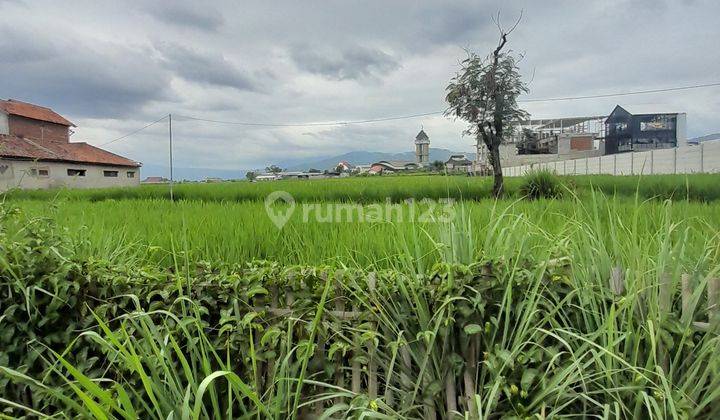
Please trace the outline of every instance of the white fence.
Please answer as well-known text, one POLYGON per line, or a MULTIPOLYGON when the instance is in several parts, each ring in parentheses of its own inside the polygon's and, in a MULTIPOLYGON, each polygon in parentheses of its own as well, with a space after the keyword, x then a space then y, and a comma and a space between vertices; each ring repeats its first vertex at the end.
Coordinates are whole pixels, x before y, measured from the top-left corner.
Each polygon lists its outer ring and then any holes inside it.
POLYGON ((624 153, 551 162, 538 163, 504 168, 503 172, 509 176, 521 176, 532 170, 544 169, 553 171, 561 175, 603 174, 619 175, 652 174, 720 173, 720 140, 703 142, 698 145, 667 149, 661 149, 643 152, 624 153))

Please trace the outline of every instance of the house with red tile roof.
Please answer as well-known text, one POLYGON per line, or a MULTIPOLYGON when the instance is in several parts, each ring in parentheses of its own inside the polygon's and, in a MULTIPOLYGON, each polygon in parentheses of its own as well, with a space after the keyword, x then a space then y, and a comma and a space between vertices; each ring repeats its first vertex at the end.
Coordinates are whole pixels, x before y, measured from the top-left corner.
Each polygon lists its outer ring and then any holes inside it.
POLYGON ((79 188, 90 188, 139 185, 141 163, 126 158, 83 142, 70 142, 70 129, 74 124, 49 108, 12 99, 0 100, 0 191, 16 188, 25 188, 30 189, 64 187, 79 188))

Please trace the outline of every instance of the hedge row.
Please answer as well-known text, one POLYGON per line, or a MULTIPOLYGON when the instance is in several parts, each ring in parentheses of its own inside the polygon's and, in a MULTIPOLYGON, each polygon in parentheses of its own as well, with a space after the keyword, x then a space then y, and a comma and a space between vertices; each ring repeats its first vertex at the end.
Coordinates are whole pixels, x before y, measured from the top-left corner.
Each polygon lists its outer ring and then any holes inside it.
MULTIPOLYGON (((214 401, 198 396, 198 382, 170 372, 207 372, 230 367, 277 418, 299 410, 290 393, 277 390, 286 386, 302 390, 301 403, 325 394, 326 398, 301 410, 347 410, 344 415, 365 411, 379 411, 394 417, 413 417, 481 410, 486 398, 491 411, 509 416, 574 413, 601 414, 610 410, 624 415, 627 407, 638 407, 639 414, 647 413, 653 404, 695 414, 715 412, 663 387, 659 372, 646 365, 654 354, 653 335, 631 337, 635 347, 616 343, 604 353, 593 345, 607 315, 618 299, 601 284, 579 289, 565 260, 549 264, 521 258, 515 261, 483 261, 470 266, 439 264, 428 273, 364 272, 325 267, 282 267, 266 260, 245 265, 194 263, 178 255, 178 264, 172 270, 79 259, 58 228, 45 219, 27 220, 13 211, 3 211, 0 241, 0 358, 0 392, 5 399, 47 414, 81 415, 83 404, 70 384, 79 379, 70 366, 112 391, 113 399, 122 399, 116 384, 132 391, 129 398, 138 418, 161 418, 196 397, 205 405, 251 416, 257 411, 251 397, 214 401), (126 339, 140 344, 150 333, 159 337, 158 343, 176 342, 181 352, 139 354, 139 366, 128 363, 116 349, 124 343, 110 343, 110 331, 121 331, 126 339), (208 359, 183 361, 180 354, 198 346, 197 339, 211 346, 208 359), (148 391, 140 371, 154 372, 156 366, 169 366, 154 383, 164 384, 148 391), (166 389, 171 379, 188 392, 176 396, 166 389), (136 322, 141 315, 154 319, 150 325, 136 322), (164 392, 167 398, 152 405, 148 402, 164 392), (589 297, 596 307, 585 308, 589 297)), ((688 336, 672 317, 654 325, 667 336, 666 345, 688 342, 704 347, 705 336, 688 336)), ((98 406, 120 418, 120 411, 99 401, 98 406)), ((22 415, 22 408, 6 408, 7 415, 22 415)), ((707 367, 716 378, 720 372, 715 365, 707 367)), ((716 380, 703 375, 708 387, 716 380)))

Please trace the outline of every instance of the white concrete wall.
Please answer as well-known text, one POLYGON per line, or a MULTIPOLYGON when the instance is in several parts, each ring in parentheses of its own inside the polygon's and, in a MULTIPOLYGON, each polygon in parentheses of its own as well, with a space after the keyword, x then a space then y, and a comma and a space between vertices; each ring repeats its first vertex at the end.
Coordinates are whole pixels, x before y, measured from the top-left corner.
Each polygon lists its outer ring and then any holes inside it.
POLYGON ((130 187, 140 185, 140 168, 135 168, 50 162, 40 162, 4 159, 0 159, 0 192, 13 188, 36 189, 57 188, 61 187, 76 188, 130 187), (85 176, 70 176, 66 173, 68 169, 82 169, 86 170, 85 176), (31 169, 44 169, 49 171, 49 176, 32 175, 31 169), (118 171, 118 177, 104 177, 104 171, 118 171), (134 172, 134 178, 128 178, 127 172, 134 172))
POLYGON ((682 147, 687 145, 687 121, 685 113, 677 114, 676 121, 676 136, 677 144, 682 147))
POLYGON ((511 176, 521 176, 531 170, 544 169, 552 170, 562 175, 603 174, 623 175, 642 174, 655 174, 720 173, 720 140, 702 142, 700 145, 690 145, 669 149, 661 149, 649 151, 588 157, 557 162, 542 162, 531 164, 512 166, 504 168, 504 172, 511 176))

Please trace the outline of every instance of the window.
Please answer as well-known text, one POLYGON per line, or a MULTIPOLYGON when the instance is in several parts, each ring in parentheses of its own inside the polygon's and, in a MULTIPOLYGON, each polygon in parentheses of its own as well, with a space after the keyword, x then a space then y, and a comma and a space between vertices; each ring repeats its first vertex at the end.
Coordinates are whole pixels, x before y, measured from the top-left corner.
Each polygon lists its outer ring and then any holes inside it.
POLYGON ((49 169, 47 168, 33 168, 29 169, 29 175, 35 177, 48 177, 49 175, 49 169))
POLYGON ((86 170, 84 169, 67 169, 67 174, 68 176, 79 177, 85 177, 86 175, 86 170))
POLYGON ((670 130, 674 128, 674 124, 673 119, 666 115, 659 115, 652 118, 646 121, 641 121, 640 126, 640 131, 670 130))
POLYGON ((106 170, 103 172, 104 177, 118 177, 118 171, 106 170))
POLYGON ((135 178, 135 172, 133 171, 127 171, 127 178, 135 178))
POLYGON ((615 131, 623 131, 627 130, 628 126, 629 125, 625 122, 616 122, 618 123, 614 123, 613 127, 615 131))

